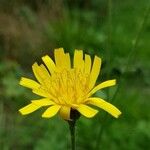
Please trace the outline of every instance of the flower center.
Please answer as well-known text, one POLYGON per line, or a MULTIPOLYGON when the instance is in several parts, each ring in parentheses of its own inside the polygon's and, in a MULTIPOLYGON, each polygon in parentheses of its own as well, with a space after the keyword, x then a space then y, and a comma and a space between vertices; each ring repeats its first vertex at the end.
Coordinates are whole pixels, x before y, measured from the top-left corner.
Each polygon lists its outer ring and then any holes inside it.
POLYGON ((84 100, 84 98, 83 98, 87 93, 89 90, 89 75, 85 75, 81 70, 73 69, 67 70, 65 69, 60 72, 56 72, 51 76, 50 83, 48 83, 50 88, 48 90, 49 93, 55 97, 56 97, 55 102, 60 104, 63 105, 69 105, 82 103, 84 100))

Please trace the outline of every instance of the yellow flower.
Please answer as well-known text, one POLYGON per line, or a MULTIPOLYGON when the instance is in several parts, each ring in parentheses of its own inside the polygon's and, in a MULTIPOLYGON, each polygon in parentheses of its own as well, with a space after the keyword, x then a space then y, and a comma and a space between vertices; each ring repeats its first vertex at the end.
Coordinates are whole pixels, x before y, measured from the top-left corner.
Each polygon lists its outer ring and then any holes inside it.
POLYGON ((90 56, 86 54, 83 56, 83 50, 75 50, 73 62, 72 64, 71 62, 69 53, 64 53, 63 48, 55 49, 54 53, 55 59, 55 64, 53 61, 48 55, 42 57, 44 64, 39 65, 36 63, 33 64, 32 69, 37 81, 30 79, 22 77, 20 83, 20 85, 24 86, 31 89, 33 93, 43 97, 43 98, 36 100, 31 100, 30 104, 24 107, 19 110, 22 115, 26 115, 31 113, 42 107, 48 107, 41 117, 47 118, 51 118, 59 112, 59 113, 62 118, 66 120, 70 120, 70 114, 71 110, 77 110, 81 114, 86 117, 91 118, 97 114, 98 110, 90 107, 89 105, 93 105, 98 107, 106 111, 117 119, 121 113, 116 107, 102 99, 98 97, 92 97, 93 94, 99 90, 116 84, 116 80, 109 80, 101 83, 95 86, 95 84, 99 74, 101 65, 101 59, 95 55, 93 65, 90 56))

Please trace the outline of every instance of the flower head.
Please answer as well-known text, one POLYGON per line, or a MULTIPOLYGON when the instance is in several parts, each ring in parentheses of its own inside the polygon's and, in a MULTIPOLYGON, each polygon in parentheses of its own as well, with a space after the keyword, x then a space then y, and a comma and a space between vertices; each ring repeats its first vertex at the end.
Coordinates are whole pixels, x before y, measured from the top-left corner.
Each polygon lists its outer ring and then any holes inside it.
POLYGON ((95 86, 95 84, 99 74, 101 65, 101 59, 95 55, 92 65, 91 57, 87 54, 83 55, 83 50, 75 50, 74 55, 73 63, 71 63, 70 57, 69 53, 64 53, 63 48, 59 48, 54 50, 55 62, 47 55, 42 58, 44 64, 39 65, 36 63, 33 64, 32 69, 37 81, 30 79, 22 77, 20 83, 20 85, 24 86, 31 89, 33 93, 35 93, 43 98, 36 100, 31 100, 31 103, 24 107, 19 110, 23 116, 31 113, 42 107, 47 107, 46 111, 42 115, 42 117, 47 118, 51 118, 59 112, 60 116, 66 120, 70 120, 70 116, 71 110, 77 110, 81 114, 86 117, 90 118, 96 115, 98 111, 88 105, 93 105, 98 107, 106 111, 117 119, 121 113, 116 107, 102 99, 98 97, 92 97, 93 94, 99 90, 116 84, 116 80, 109 80, 101 83, 95 86))

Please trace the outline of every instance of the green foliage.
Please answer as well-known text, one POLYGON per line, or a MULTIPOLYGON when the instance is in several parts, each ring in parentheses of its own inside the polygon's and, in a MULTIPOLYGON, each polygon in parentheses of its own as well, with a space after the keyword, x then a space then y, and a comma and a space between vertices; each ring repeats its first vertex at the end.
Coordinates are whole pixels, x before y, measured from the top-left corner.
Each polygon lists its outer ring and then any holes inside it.
POLYGON ((31 68, 32 63, 36 61, 40 62, 41 56, 48 54, 53 57, 53 48, 64 47, 66 51, 72 54, 75 48, 82 49, 93 57, 95 55, 102 57, 103 61, 101 75, 98 80, 102 81, 105 79, 117 78, 118 85, 107 90, 97 92, 96 95, 111 101, 118 87, 119 91, 112 102, 122 111, 122 115, 118 120, 113 119, 104 112, 100 110, 99 114, 94 119, 88 119, 81 117, 78 122, 77 129, 77 149, 82 150, 86 149, 95 150, 96 143, 101 127, 104 128, 99 144, 101 149, 106 150, 146 150, 150 148, 150 121, 149 100, 150 94, 149 89, 150 85, 149 70, 150 65, 149 61, 150 51, 149 35, 150 31, 149 25, 150 21, 149 17, 146 21, 134 54, 126 71, 127 58, 132 48, 133 42, 141 24, 145 9, 149 3, 145 0, 121 1, 117 0, 112 2, 112 10, 111 31, 108 31, 108 4, 106 0, 97 1, 83 1, 77 0, 76 2, 67 0, 61 1, 58 0, 54 1, 47 0, 43 1, 31 0, 33 1, 19 1, 17 0, 9 2, 2 0, 1 4, 0 19, 2 20, 0 26, 0 149, 5 150, 24 150, 29 149, 42 150, 53 149, 51 150, 69 149, 70 147, 68 124, 57 116, 49 120, 42 119, 41 114, 45 109, 36 112, 28 116, 21 116, 17 111, 24 105, 29 103, 30 100, 36 97, 29 90, 19 86, 19 81, 21 76, 25 76, 33 78, 31 68), (109 37, 107 32, 111 32, 111 36, 109 37))

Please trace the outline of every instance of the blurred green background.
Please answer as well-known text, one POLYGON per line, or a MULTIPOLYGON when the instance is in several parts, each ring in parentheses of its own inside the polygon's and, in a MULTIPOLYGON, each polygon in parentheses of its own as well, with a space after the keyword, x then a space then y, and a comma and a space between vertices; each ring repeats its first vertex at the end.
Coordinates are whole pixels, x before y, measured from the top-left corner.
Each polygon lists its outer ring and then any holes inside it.
POLYGON ((61 119, 58 115, 49 120, 41 118, 41 115, 44 110, 40 110, 28 116, 22 116, 18 113, 18 109, 28 104, 31 99, 36 97, 29 90, 17 85, 22 75, 33 78, 32 74, 31 65, 36 61, 40 62, 43 55, 48 54, 53 57, 53 48, 64 47, 65 51, 69 52, 73 55, 74 49, 82 49, 93 57, 95 55, 102 57, 103 61, 101 73, 99 77, 99 82, 109 79, 117 78, 119 87, 113 87, 108 90, 99 91, 97 95, 109 100, 122 111, 122 116, 118 119, 114 119, 103 111, 100 110, 99 114, 92 119, 88 119, 81 117, 78 122, 77 129, 77 150, 96 150, 100 149, 105 150, 146 150, 150 149, 150 62, 150 18, 148 13, 148 9, 150 2, 149 0, 127 0, 125 1, 117 0, 29 0, 0 0, 0 150, 62 150, 69 149, 70 145, 68 126, 66 122, 61 119))

